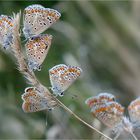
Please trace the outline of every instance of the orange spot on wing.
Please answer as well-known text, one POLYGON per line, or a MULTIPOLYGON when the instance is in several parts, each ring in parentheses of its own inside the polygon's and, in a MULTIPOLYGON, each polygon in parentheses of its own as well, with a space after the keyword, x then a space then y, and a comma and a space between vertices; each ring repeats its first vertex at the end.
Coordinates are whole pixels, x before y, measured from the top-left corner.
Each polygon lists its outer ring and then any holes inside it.
POLYGON ((101 107, 103 108, 100 108, 96 110, 94 110, 96 111, 92 113, 95 114, 95 115, 101 112, 104 112, 108 110, 110 108, 105 107, 101 107))
POLYGON ((90 107, 91 107, 99 101, 96 99, 92 99, 94 100, 89 100, 88 104, 89 106, 90 107))
POLYGON ((139 101, 134 101, 133 104, 131 104, 128 108, 128 110, 131 110, 137 106, 140 106, 140 101, 138 100, 139 101))
POLYGON ((31 103, 29 102, 24 102, 22 105, 22 107, 25 112, 29 112, 30 111, 30 107, 31 103))
POLYGON ((34 10, 32 8, 31 13, 34 13, 34 10))

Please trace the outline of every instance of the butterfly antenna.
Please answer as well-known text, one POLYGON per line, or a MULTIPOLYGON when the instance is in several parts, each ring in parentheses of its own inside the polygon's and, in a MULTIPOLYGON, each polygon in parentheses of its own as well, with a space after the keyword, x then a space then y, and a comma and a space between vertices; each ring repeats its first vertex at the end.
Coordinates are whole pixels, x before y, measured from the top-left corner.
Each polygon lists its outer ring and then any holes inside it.
POLYGON ((70 96, 72 96, 72 99, 77 99, 78 97, 78 95, 74 94, 70 96))

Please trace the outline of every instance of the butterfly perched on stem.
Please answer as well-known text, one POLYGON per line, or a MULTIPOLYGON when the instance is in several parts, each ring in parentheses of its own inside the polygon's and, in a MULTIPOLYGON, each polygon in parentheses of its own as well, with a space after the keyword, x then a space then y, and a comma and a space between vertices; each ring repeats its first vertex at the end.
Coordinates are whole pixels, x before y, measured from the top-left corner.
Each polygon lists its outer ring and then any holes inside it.
POLYGON ((45 110, 50 110, 54 108, 56 105, 57 107, 57 103, 47 94, 43 93, 40 91, 35 87, 29 87, 25 89, 25 93, 22 96, 23 101, 24 101, 22 105, 22 110, 23 108, 24 112, 35 112, 45 110))
POLYGON ((69 66, 62 64, 60 64, 55 66, 49 70, 50 81, 52 86, 51 88, 54 94, 56 95, 63 96, 64 93, 63 92, 71 85, 72 85, 73 82, 81 75, 82 69, 76 66, 69 66))
POLYGON ((1 15, 0 18, 0 43, 4 49, 8 49, 12 44, 13 38, 13 18, 9 16, 5 15, 1 15))
POLYGON ((85 102, 91 109, 91 113, 99 120, 114 132, 116 133, 116 138, 120 135, 123 130, 127 131, 135 137, 133 134, 133 132, 136 126, 139 125, 140 128, 140 98, 135 99, 137 100, 132 101, 128 107, 128 109, 129 117, 124 116, 124 107, 120 104, 116 102, 115 97, 114 95, 107 93, 100 93, 99 95, 88 98, 85 102))
POLYGON ((40 34, 50 27, 53 24, 60 18, 61 14, 56 10, 48 8, 46 8, 40 5, 36 4, 32 5, 31 5, 25 8, 24 13, 23 23, 24 25, 23 32, 26 38, 30 38, 30 37, 39 35, 40 34))
POLYGON ((38 35, 40 36, 30 38, 25 45, 27 57, 28 59, 28 65, 31 70, 36 70, 40 71, 41 69, 41 65, 46 57, 46 56, 48 53, 49 49, 51 45, 52 37, 52 35, 45 34, 43 35, 38 35))

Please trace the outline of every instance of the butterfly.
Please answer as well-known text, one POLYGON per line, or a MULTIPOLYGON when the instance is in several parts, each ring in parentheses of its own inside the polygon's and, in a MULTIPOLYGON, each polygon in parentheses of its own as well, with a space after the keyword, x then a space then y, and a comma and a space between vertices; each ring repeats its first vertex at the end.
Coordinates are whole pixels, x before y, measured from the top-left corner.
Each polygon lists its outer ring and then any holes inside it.
POLYGON ((9 48, 11 46, 13 38, 13 18, 9 16, 5 15, 1 15, 0 18, 0 43, 3 47, 5 49, 9 48))
POLYGON ((31 70, 36 70, 40 71, 41 69, 41 65, 43 62, 48 52, 51 45, 52 35, 45 34, 43 35, 38 35, 40 36, 30 38, 25 45, 28 62, 28 65, 31 70))
POLYGON ((122 119, 124 111, 124 107, 123 107, 115 101, 115 96, 111 94, 107 93, 100 93, 98 96, 94 96, 87 99, 85 102, 91 109, 92 114, 95 116, 106 125, 109 127, 115 126, 122 119))
POLYGON ((64 94, 63 92, 79 77, 81 75, 82 69, 76 66, 69 66, 62 64, 60 64, 55 66, 49 70, 50 81, 52 86, 51 88, 54 94, 56 95, 63 96, 64 94))
POLYGON ((49 110, 53 109, 57 104, 54 100, 52 100, 46 95, 42 93, 35 87, 29 87, 25 89, 25 93, 22 96, 22 100, 24 101, 22 105, 22 108, 24 112, 35 112, 45 110, 47 110, 45 109, 49 110))
POLYGON ((128 105, 128 110, 130 118, 133 123, 140 123, 140 97, 138 97, 138 98, 131 102, 129 106, 128 105))
POLYGON ((132 101, 128 107, 129 117, 124 116, 124 112, 125 108, 120 104, 117 101, 116 103, 116 99, 114 95, 107 93, 100 93, 99 95, 88 98, 85 102, 91 109, 91 113, 99 120, 109 128, 115 133, 117 138, 121 133, 124 130, 130 133, 131 134, 133 134, 134 127, 134 123, 139 122, 140 124, 140 98, 136 99, 137 100, 132 101))
POLYGON ((37 4, 31 5, 25 8, 24 13, 23 25, 24 24, 23 32, 26 38, 33 37, 31 36, 36 36, 40 34, 46 30, 47 29, 60 18, 61 14, 56 10, 48 8, 46 8, 40 5, 37 4))

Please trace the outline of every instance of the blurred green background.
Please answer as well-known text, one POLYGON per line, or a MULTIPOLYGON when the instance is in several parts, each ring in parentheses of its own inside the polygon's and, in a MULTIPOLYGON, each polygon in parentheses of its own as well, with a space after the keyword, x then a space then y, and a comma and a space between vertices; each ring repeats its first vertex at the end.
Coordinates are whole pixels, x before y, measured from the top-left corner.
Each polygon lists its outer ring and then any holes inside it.
MULTIPOLYGON (((77 114, 85 120, 100 130, 104 132, 108 129, 90 114, 90 110, 84 103, 87 98, 93 95, 96 95, 100 92, 108 92, 114 94, 119 102, 124 106, 127 107, 132 100, 139 96, 140 92, 140 13, 140 1, 136 0, 126 1, 71 1, 56 1, 52 0, 48 1, 44 0, 40 1, 23 0, 25 1, 0 1, 0 14, 12 15, 13 12, 17 13, 21 10, 23 13, 24 8, 32 4, 42 4, 44 7, 53 8, 59 11, 62 15, 59 21, 45 32, 53 35, 53 39, 50 51, 42 67, 42 72, 36 72, 36 75, 45 86, 50 87, 48 72, 50 68, 57 64, 63 63, 67 64, 80 66, 83 70, 83 74, 65 93, 64 97, 60 99, 64 103, 77 114)), ((21 95, 26 87, 31 86, 26 84, 25 80, 17 70, 15 58, 11 54, 5 53, 1 49, 0 54, 0 139, 78 139, 99 139, 100 135, 88 128, 62 109, 61 108, 57 108, 51 112, 45 111, 27 114, 23 112, 21 106, 22 104, 21 95)), ((22 37, 24 49, 25 38, 22 37)), ((21 21, 21 30, 24 24, 21 21)))

